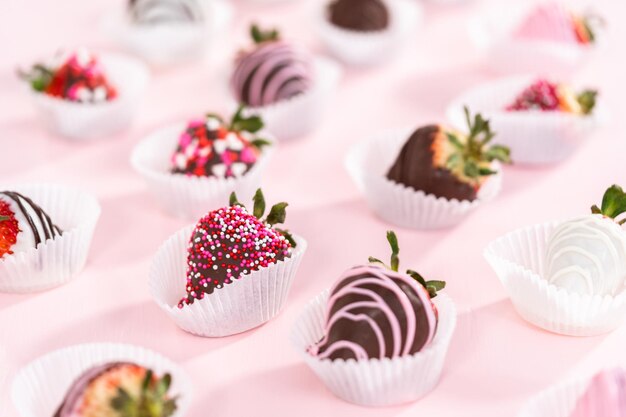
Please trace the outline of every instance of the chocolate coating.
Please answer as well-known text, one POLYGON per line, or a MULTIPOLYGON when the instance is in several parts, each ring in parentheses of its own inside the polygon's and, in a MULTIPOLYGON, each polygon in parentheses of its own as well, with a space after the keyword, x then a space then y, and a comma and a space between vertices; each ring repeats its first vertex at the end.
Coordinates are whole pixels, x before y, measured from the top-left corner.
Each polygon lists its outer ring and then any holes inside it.
POLYGON ((460 180, 448 169, 436 166, 434 162, 434 147, 438 134, 445 134, 439 125, 427 125, 416 130, 404 144, 396 160, 387 173, 387 179, 423 192, 448 199, 467 200, 472 201, 477 198, 477 191, 472 185, 460 180))
POLYGON ((286 42, 278 40, 263 42, 250 52, 244 53, 236 60, 235 69, 231 78, 231 88, 236 99, 247 106, 256 107, 264 106, 294 97, 305 92, 311 87, 313 78, 312 59, 308 53, 286 42))
POLYGON ((325 337, 321 341, 310 348, 310 353, 322 359, 350 359, 363 360, 375 358, 391 358, 413 354, 419 351, 433 339, 437 325, 437 315, 426 290, 409 276, 374 265, 366 265, 347 270, 332 289, 327 308, 325 337))
POLYGON ((342 28, 359 31, 376 31, 386 29, 389 25, 389 13, 385 4, 380 0, 336 0, 329 5, 329 19, 331 23, 342 28))

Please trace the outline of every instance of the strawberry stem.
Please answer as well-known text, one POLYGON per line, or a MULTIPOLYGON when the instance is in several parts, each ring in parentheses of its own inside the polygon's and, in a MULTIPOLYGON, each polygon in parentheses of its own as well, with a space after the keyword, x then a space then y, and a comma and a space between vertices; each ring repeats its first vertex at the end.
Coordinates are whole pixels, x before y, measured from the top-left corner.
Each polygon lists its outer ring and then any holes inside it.
MULTIPOLYGON (((614 219, 626 211, 626 194, 619 185, 613 185, 605 191, 600 208, 596 205, 591 207, 592 214, 600 214, 609 218, 614 219)), ((622 220, 619 224, 623 224, 624 220, 622 220)))
POLYGON ((265 30, 261 30, 258 25, 254 24, 251 26, 250 33, 252 38, 257 45, 264 42, 272 41, 276 41, 280 39, 279 32, 275 29, 265 30))
POLYGON ((578 94, 576 98, 581 107, 582 113, 587 115, 591 113, 595 107, 596 103, 596 99, 598 94, 597 90, 585 90, 578 94))

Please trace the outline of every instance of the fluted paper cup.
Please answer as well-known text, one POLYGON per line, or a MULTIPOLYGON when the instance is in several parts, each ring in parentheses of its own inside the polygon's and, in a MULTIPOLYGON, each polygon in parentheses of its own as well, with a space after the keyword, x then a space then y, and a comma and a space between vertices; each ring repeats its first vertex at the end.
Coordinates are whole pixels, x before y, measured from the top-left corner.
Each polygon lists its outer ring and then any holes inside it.
POLYGON ((384 2, 388 8, 390 17, 389 27, 382 30, 372 31, 359 31, 341 28, 331 23, 328 17, 328 9, 329 3, 325 1, 319 1, 314 12, 317 20, 316 27, 320 37, 326 47, 333 55, 343 62, 352 65, 368 65, 385 63, 388 57, 405 39, 417 25, 421 17, 421 8, 418 3, 410 0, 388 0, 384 2))
POLYGON ((305 92, 289 99, 279 101, 273 104, 261 107, 247 107, 246 112, 251 115, 259 115, 263 120, 267 129, 280 141, 288 141, 305 136, 321 126, 323 117, 329 101, 334 93, 341 76, 341 67, 335 62, 327 58, 318 57, 314 59, 313 77, 314 81, 312 86, 305 92))
MULTIPOLYGON (((260 157, 247 173, 238 178, 223 178, 190 176, 183 174, 174 174, 169 171, 171 167, 171 157, 177 146, 180 134, 185 130, 186 124, 177 124, 157 131, 138 144, 133 151, 131 158, 131 163, 134 168, 145 180, 151 193, 158 202, 167 212, 175 216, 194 221, 200 218, 209 211, 223 206, 228 203, 230 194, 235 191, 240 199, 251 199, 255 192, 261 185, 262 175, 266 168, 276 145, 275 141, 262 149, 260 157)), ((263 133, 262 137, 272 139, 269 134, 263 133)))
POLYGON ((183 417, 189 407, 193 393, 191 384, 187 375, 179 366, 159 354, 140 347, 122 344, 102 343, 92 343, 72 346, 58 350, 43 356, 28 365, 19 372, 13 383, 11 392, 14 405, 21 417, 32 417, 53 416, 56 410, 60 406, 72 384, 82 373, 93 367, 112 362, 131 362, 151 369, 158 375, 169 373, 172 377, 172 384, 169 392, 174 396, 179 395, 177 403, 178 407, 172 417, 183 417))
POLYGON ((227 30, 233 13, 232 6, 224 0, 212 0, 202 2, 205 18, 203 22, 148 24, 136 24, 131 21, 126 8, 119 9, 105 17, 103 24, 104 30, 113 38, 130 52, 139 56, 155 67, 166 67, 201 59, 209 53, 219 47, 218 41, 225 41, 219 37, 227 30))
POLYGON ((385 131, 380 133, 373 138, 357 145, 351 149, 346 160, 346 167, 359 189, 364 194, 371 209, 384 221, 401 227, 413 229, 436 229, 450 227, 459 223, 481 204, 494 198, 501 188, 502 174, 499 164, 493 163, 498 173, 485 180, 475 201, 448 199, 425 193, 387 179, 386 175, 399 153, 403 145, 415 129, 411 128, 385 131))
POLYGON ((456 128, 466 127, 466 123, 463 108, 466 104, 473 112, 479 112, 489 120, 492 128, 497 134, 498 143, 509 147, 513 158, 516 164, 548 164, 562 161, 574 152, 598 126, 606 120, 607 115, 600 101, 589 116, 557 111, 541 111, 537 110, 521 111, 507 111, 506 107, 511 104, 520 93, 539 78, 531 76, 516 76, 485 83, 464 93, 452 101, 447 108, 447 117, 456 128))
POLYGON ((308 243, 302 237, 294 236, 297 244, 289 258, 248 274, 219 289, 199 300, 195 300, 193 304, 178 308, 178 303, 186 294, 186 264, 188 245, 194 226, 189 226, 169 238, 159 249, 151 266, 149 282, 151 294, 155 301, 180 328, 195 335, 207 337, 222 337, 244 332, 264 324, 279 314, 285 305, 292 283, 308 243))
POLYGON ((529 6, 534 8, 534 3, 529 3, 514 5, 508 3, 484 11, 478 16, 470 20, 469 27, 470 37, 478 50, 484 54, 487 65, 494 71, 505 74, 520 73, 536 73, 547 74, 551 76, 564 76, 572 73, 579 69, 593 58, 597 46, 549 41, 516 39, 512 36, 513 32, 520 24, 530 11, 529 6))
POLYGON ((446 294, 439 294, 433 301, 439 311, 439 321, 437 331, 432 342, 416 354, 393 359, 372 359, 365 361, 320 359, 309 354, 307 349, 324 337, 325 317, 329 293, 327 289, 311 301, 297 320, 291 334, 292 342, 307 364, 316 374, 333 394, 346 401, 365 406, 391 406, 416 401, 431 392, 439 382, 448 348, 456 325, 456 306, 446 294))
POLYGON ((539 327, 555 333, 574 336, 593 336, 610 332, 622 324, 626 315, 626 291, 616 296, 604 296, 573 293, 549 283, 545 278, 545 255, 549 237, 559 223, 545 223, 516 230, 501 237, 490 243, 484 251, 484 255, 507 291, 515 308, 522 318, 539 327))
POLYGON ((131 57, 115 53, 103 53, 98 55, 104 72, 111 83, 117 90, 118 94, 116 98, 102 103, 82 103, 74 102, 32 90, 29 85, 29 91, 36 110, 45 127, 53 133, 74 141, 82 141, 106 138, 121 132, 129 127, 135 114, 141 98, 149 79, 149 71, 145 65, 138 60, 131 57))
POLYGON ((5 256, 0 262, 0 292, 17 293, 24 293, 42 291, 68 283, 82 271, 86 262, 94 230, 101 212, 100 206, 96 199, 90 195, 68 187, 42 184, 41 185, 3 186, 0 189, 16 191, 30 198, 44 210, 62 231, 62 235, 41 243, 35 248, 5 256))

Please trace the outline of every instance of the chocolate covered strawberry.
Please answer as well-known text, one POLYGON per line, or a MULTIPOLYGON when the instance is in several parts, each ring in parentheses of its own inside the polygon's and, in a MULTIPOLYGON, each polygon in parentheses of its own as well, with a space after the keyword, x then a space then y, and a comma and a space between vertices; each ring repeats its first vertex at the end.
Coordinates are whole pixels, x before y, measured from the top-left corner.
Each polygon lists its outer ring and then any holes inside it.
POLYGON ((117 90, 108 80, 99 61, 96 56, 84 50, 78 51, 60 59, 60 64, 36 64, 29 71, 20 73, 21 77, 29 82, 35 91, 70 101, 85 103, 99 103, 114 100, 117 96, 117 90))
POLYGON ((442 125, 429 125, 419 128, 411 135, 403 146, 396 160, 387 173, 387 179, 423 192, 448 199, 465 200, 476 200, 478 192, 486 179, 497 173, 492 162, 499 161, 510 164, 509 148, 489 143, 496 134, 490 130, 489 121, 478 114, 472 119, 466 107, 465 113, 470 133, 465 134, 442 125))
POLYGON ((553 83, 544 79, 539 79, 518 95, 513 103, 506 107, 506 110, 513 111, 538 110, 545 111, 559 111, 585 115, 591 114, 596 104, 597 90, 584 90, 579 93, 574 92, 570 87, 564 84, 553 83))
POLYGON ((354 359, 358 361, 373 359, 394 358, 411 355, 420 351, 432 341, 436 333, 438 322, 438 312, 431 300, 446 284, 442 281, 427 281, 415 271, 409 270, 404 273, 399 272, 399 250, 397 238, 393 231, 387 231, 387 238, 392 250, 390 265, 386 265, 380 260, 370 257, 370 264, 352 268, 343 273, 331 290, 326 311, 324 337, 317 343, 309 348, 309 353, 321 359, 342 360, 354 359))
POLYGON ((141 366, 132 363, 116 362, 94 367, 86 371, 73 383, 53 417, 170 417, 176 410, 176 398, 171 397, 168 393, 171 383, 171 376, 167 373, 161 378, 157 377, 152 371, 141 366))
POLYGON ((255 134, 265 126, 259 116, 243 117, 244 109, 242 105, 227 124, 219 115, 208 114, 204 120, 195 120, 190 122, 185 130, 180 136, 177 147, 171 159, 173 173, 181 173, 194 176, 205 176, 221 178, 240 177, 249 171, 259 158, 262 147, 271 143, 255 134))
POLYGON ((603 296, 620 294, 626 287, 626 236, 621 226, 626 219, 618 220, 616 218, 626 212, 626 193, 616 184, 607 189, 603 196, 601 207, 593 206, 590 214, 564 222, 557 227, 548 238, 545 259, 546 279, 552 284, 576 293, 603 296))
POLYGON ((19 193, 12 191, 0 191, 0 258, 32 248, 36 248, 41 243, 61 235, 61 230, 52 221, 49 215, 38 205, 31 199, 19 193))
POLYGON ((590 44, 596 41, 596 28, 604 22, 595 15, 580 15, 569 10, 564 6, 557 2, 546 2, 535 8, 522 22, 513 34, 515 38, 528 40, 567 43, 590 44))
POLYGON ((252 272, 275 264, 291 256, 291 249, 297 245, 287 231, 276 228, 275 225, 285 222, 287 203, 282 202, 274 205, 264 219, 265 201, 260 188, 254 196, 254 207, 252 213, 239 203, 234 193, 231 196, 230 205, 210 212, 197 223, 190 238, 187 259, 187 273, 186 296, 178 303, 179 309, 201 299, 237 279, 243 279, 252 272))

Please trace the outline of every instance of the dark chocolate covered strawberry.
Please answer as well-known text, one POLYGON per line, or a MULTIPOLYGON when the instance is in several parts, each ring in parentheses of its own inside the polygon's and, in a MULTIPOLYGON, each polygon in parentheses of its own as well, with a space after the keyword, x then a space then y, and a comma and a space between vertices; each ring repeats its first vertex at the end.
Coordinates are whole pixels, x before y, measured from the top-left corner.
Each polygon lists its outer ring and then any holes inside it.
POLYGON ((507 147, 490 143, 495 135, 491 130, 489 124, 480 114, 476 114, 472 120, 469 111, 466 107, 465 112, 469 133, 465 134, 442 125, 430 125, 419 128, 409 137, 387 174, 388 179, 428 194, 449 199, 474 201, 485 179, 498 172, 494 170, 493 161, 499 161, 510 164, 510 153, 507 147))
POLYGON ((179 309, 201 299, 237 279, 245 279, 245 275, 262 268, 268 267, 291 256, 291 249, 297 245, 287 230, 279 229, 273 226, 285 222, 287 202, 280 202, 271 207, 268 215, 264 219, 265 201, 260 188, 254 196, 254 207, 252 213, 239 203, 234 193, 231 196, 230 205, 210 212, 199 221, 193 231, 188 246, 186 296, 178 303, 179 309))
POLYGON ((85 372, 73 383, 53 417, 168 417, 173 415, 176 410, 176 399, 168 394, 171 382, 171 377, 168 373, 159 379, 152 371, 134 363, 120 362, 114 362, 93 367, 85 372))
POLYGON ((348 270, 339 278, 331 290, 326 311, 326 320, 324 336, 319 342, 309 348, 309 353, 321 359, 366 360, 372 359, 395 358, 414 354, 420 351, 432 341, 436 333, 438 321, 438 312, 431 300, 446 284, 442 281, 425 281, 423 277, 415 271, 409 270, 404 273, 399 272, 399 249, 396 234, 388 230, 387 235, 392 251, 390 266, 370 256, 370 264, 355 267, 348 270))

